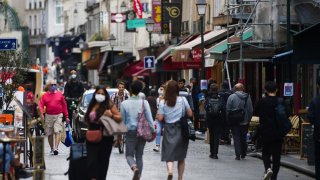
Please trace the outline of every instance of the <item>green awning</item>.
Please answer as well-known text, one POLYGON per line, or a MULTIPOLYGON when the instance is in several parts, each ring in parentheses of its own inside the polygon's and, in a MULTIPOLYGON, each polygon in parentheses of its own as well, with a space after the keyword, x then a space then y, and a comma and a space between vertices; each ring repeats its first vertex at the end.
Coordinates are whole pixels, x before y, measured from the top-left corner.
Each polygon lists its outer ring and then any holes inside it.
MULTIPOLYGON (((227 46, 227 39, 226 39, 221 42, 217 44, 210 48, 209 52, 211 53, 209 54, 222 54, 226 51, 228 47, 227 46)), ((247 40, 253 36, 253 33, 252 28, 248 28, 250 29, 245 30, 242 36, 242 40, 247 40)), ((230 37, 228 38, 231 38, 235 37, 234 35, 230 37)))

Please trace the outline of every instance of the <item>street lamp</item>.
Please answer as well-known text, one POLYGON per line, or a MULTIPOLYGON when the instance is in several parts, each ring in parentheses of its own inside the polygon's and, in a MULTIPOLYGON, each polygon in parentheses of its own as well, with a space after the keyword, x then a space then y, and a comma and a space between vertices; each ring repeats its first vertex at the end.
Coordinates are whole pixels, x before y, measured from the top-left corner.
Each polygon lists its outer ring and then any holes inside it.
POLYGON ((149 33, 149 48, 151 54, 151 46, 152 34, 154 26, 154 22, 150 16, 147 20, 146 18, 146 29, 149 33))
POLYGON ((111 48, 111 63, 112 63, 111 67, 113 67, 114 61, 113 51, 115 44, 116 39, 114 35, 112 34, 111 34, 108 40, 109 42, 109 44, 111 48))
POLYGON ((204 26, 203 20, 204 16, 206 13, 206 7, 207 5, 206 0, 197 0, 197 3, 196 3, 198 15, 200 16, 200 25, 201 41, 201 53, 202 51, 201 58, 202 62, 201 67, 201 79, 205 79, 205 64, 204 47, 204 37, 203 30, 204 32, 203 24, 204 26))
POLYGON ((125 2, 123 0, 120 6, 120 8, 121 12, 125 12, 127 10, 127 6, 125 2))

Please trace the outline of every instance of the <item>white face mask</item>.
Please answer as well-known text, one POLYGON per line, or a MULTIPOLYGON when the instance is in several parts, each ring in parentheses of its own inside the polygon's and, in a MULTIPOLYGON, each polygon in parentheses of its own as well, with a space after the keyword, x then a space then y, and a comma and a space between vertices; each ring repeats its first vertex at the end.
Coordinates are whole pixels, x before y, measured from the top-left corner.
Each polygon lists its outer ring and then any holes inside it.
POLYGON ((72 74, 71 77, 73 79, 77 78, 76 77, 76 74, 72 74))
POLYGON ((158 89, 158 93, 161 97, 163 95, 164 91, 163 89, 158 89))
POLYGON ((104 101, 105 101, 105 95, 100 94, 96 94, 95 97, 96 101, 100 103, 104 101))

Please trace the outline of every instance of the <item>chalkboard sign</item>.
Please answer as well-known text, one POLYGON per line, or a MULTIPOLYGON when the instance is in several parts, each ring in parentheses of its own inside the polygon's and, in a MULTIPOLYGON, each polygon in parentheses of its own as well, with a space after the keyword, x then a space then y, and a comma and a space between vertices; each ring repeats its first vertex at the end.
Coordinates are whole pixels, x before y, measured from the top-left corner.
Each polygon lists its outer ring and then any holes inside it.
POLYGON ((33 175, 33 180, 44 180, 44 170, 40 169, 42 170, 34 170, 33 175))
POLYGON ((313 161, 311 160, 315 158, 314 157, 313 153, 314 151, 313 142, 313 132, 312 125, 309 123, 302 123, 301 136, 301 149, 300 154, 301 158, 303 158, 307 157, 308 159, 308 161, 313 161))
POLYGON ((36 168, 40 166, 40 167, 44 166, 44 137, 38 136, 34 137, 33 136, 34 148, 33 155, 33 159, 34 167, 36 167, 36 168))

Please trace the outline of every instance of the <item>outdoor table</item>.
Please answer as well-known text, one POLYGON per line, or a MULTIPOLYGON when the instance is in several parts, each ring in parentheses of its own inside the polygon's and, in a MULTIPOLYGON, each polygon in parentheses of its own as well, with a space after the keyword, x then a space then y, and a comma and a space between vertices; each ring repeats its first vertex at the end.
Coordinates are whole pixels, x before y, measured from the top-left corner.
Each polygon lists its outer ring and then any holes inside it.
POLYGON ((27 140, 23 137, 3 137, 5 138, 0 138, 0 143, 3 143, 3 160, 2 165, 3 163, 3 167, 2 171, 3 169, 2 175, 3 173, 3 179, 5 179, 5 162, 6 158, 5 160, 6 150, 6 146, 8 143, 19 142, 23 142, 27 140))

